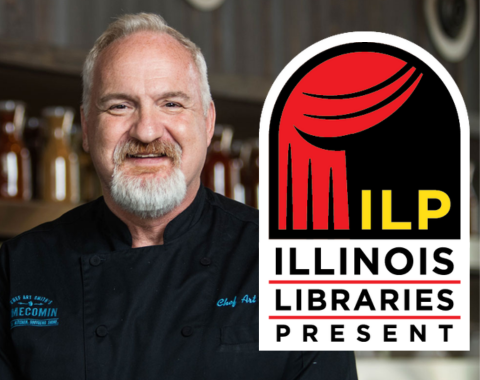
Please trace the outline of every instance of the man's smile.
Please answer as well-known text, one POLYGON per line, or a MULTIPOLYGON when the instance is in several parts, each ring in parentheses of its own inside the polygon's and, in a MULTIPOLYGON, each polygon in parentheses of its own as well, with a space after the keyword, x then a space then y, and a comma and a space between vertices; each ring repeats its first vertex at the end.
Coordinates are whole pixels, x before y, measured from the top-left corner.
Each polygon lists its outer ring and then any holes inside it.
POLYGON ((129 166, 167 166, 173 165, 174 159, 164 154, 154 153, 156 154, 137 154, 133 155, 127 154, 127 155, 123 163, 129 166))

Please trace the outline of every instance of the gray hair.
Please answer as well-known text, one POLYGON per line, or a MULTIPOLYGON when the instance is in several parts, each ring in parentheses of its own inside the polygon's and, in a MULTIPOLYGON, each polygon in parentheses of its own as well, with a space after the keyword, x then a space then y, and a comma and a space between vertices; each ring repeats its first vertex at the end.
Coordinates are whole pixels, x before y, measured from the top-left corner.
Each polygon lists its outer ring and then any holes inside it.
POLYGON ((171 36, 190 52, 199 74, 201 95, 204 114, 207 115, 209 105, 212 99, 208 82, 206 61, 199 48, 191 41, 176 30, 168 26, 163 18, 159 15, 148 13, 139 13, 137 14, 127 14, 120 17, 108 26, 107 30, 97 39, 93 47, 88 54, 85 61, 82 74, 83 86, 83 90, 82 103, 87 117, 90 110, 90 100, 95 62, 102 51, 115 41, 141 31, 149 31, 167 34, 171 36))

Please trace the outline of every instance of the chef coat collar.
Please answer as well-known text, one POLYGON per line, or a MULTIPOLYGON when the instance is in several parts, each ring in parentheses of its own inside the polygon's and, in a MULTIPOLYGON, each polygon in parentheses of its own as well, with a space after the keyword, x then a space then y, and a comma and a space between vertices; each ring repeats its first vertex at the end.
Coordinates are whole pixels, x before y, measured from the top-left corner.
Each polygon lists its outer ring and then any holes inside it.
POLYGON ((179 238, 187 232, 199 221, 203 211, 206 194, 205 189, 201 183, 196 196, 193 202, 181 213, 178 216, 168 223, 164 232, 164 244, 168 243, 173 240, 179 238))
POLYGON ((112 212, 102 197, 103 203, 103 221, 102 225, 105 233, 111 241, 110 243, 113 245, 114 250, 119 250, 129 248, 132 246, 132 237, 127 225, 112 212))
MULTIPOLYGON (((178 216, 168 223, 164 232, 164 244, 180 237, 190 229, 193 225, 197 223, 201 216, 206 195, 204 186, 201 183, 194 201, 181 213, 178 216)), ((126 249, 132 247, 132 237, 127 225, 114 214, 102 198, 103 202, 103 224, 104 231, 112 241, 111 242, 116 250, 126 249)))

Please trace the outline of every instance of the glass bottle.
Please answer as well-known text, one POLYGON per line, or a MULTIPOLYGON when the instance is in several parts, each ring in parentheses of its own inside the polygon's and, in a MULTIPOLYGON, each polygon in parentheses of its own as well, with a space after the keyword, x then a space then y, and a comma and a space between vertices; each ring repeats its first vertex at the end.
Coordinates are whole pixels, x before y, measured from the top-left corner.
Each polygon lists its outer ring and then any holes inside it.
POLYGON ((250 170, 250 160, 252 151, 252 147, 251 140, 247 140, 242 142, 240 154, 240 158, 243 164, 240 175, 241 181, 245 189, 245 203, 248 205, 253 207, 251 185, 252 176, 250 170))
POLYGON ((43 116, 46 122, 46 126, 48 138, 42 161, 43 170, 43 199, 49 201, 71 203, 77 203, 79 200, 79 166, 77 154, 72 149, 70 143, 70 137, 74 113, 71 108, 57 107, 50 107, 43 110, 43 116))
POLYGON ((250 188, 251 194, 251 206, 259 209, 259 143, 258 139, 254 139, 252 143, 252 150, 250 158, 250 163, 249 163, 251 179, 250 184, 251 184, 250 188))
POLYGON ((71 142, 72 150, 77 154, 79 163, 80 193, 80 201, 87 202, 94 200, 102 195, 102 190, 101 185, 89 153, 85 152, 82 145, 82 130, 80 124, 72 124, 71 142))
POLYGON ((32 195, 32 199, 41 199, 41 189, 39 179, 41 156, 45 143, 44 129, 39 119, 35 117, 30 117, 26 123, 23 133, 23 140, 30 153, 31 161, 31 173, 32 195))
POLYGON ((230 167, 231 171, 231 178, 233 193, 233 199, 239 202, 246 204, 246 191, 245 184, 243 180, 242 176, 244 165, 241 155, 243 144, 240 140, 236 140, 232 142, 231 155, 230 167))
POLYGON ((24 124, 25 110, 25 106, 23 102, 9 100, 0 102, 0 163, 1 167, 0 180, 0 198, 6 199, 27 200, 31 199, 31 166, 29 150, 25 146, 21 138, 24 124))
POLYGON ((230 158, 230 150, 233 133, 233 128, 226 126, 216 125, 214 134, 210 148, 202 174, 202 181, 206 187, 220 194, 233 199, 234 196, 232 186, 230 158))

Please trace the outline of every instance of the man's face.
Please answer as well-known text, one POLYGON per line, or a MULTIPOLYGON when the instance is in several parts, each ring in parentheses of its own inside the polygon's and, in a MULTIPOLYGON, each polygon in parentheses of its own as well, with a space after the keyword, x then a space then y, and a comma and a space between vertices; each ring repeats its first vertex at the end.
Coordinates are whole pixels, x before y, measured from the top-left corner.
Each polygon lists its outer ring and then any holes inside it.
MULTIPOLYGON (((215 111, 211 103, 206 117, 202 104, 198 73, 190 53, 171 36, 149 32, 140 32, 114 42, 101 53, 95 65, 89 114, 82 116, 82 126, 84 134, 84 148, 90 152, 104 189, 108 193, 115 166, 114 152, 130 141, 146 144, 160 142, 180 148, 180 170, 184 173, 187 189, 187 195, 191 200, 198 188, 207 148, 210 142, 214 127, 215 111)), ((158 181, 171 175, 177 161, 165 155, 161 157, 144 154, 140 149, 139 155, 121 157, 122 161, 117 167, 124 176, 139 178, 149 181, 158 181)))

